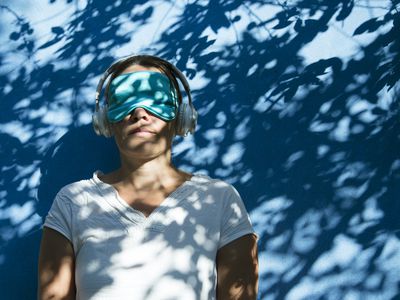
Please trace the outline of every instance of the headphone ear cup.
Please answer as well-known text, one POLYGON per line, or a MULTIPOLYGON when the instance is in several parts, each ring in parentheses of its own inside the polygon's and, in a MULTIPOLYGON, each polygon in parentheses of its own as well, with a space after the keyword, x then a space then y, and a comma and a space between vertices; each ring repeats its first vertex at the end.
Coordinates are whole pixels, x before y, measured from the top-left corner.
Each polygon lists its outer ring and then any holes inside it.
POLYGON ((97 112, 96 110, 92 117, 92 121, 94 130, 97 135, 102 135, 108 138, 112 136, 112 132, 111 125, 108 120, 107 113, 107 107, 105 106, 101 106, 97 112))
POLYGON ((187 103, 181 103, 179 106, 177 115, 176 134, 180 136, 186 136, 189 132, 193 134, 194 133, 197 122, 197 113, 193 107, 187 103))

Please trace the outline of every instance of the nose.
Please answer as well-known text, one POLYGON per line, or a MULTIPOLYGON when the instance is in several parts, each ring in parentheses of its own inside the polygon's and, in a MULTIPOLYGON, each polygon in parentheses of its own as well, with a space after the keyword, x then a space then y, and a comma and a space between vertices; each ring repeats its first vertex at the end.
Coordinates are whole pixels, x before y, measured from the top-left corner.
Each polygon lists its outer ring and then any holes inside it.
POLYGON ((139 107, 135 109, 129 114, 129 119, 132 121, 136 122, 142 119, 146 120, 144 121, 149 121, 149 113, 143 108, 139 107))

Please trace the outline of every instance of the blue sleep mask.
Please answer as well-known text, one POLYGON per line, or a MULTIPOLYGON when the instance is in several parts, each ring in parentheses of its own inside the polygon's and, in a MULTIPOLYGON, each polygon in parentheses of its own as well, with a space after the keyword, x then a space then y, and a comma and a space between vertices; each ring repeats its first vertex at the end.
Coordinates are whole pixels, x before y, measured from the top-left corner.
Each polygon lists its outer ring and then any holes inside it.
POLYGON ((169 79, 166 75, 155 71, 135 71, 137 72, 125 73, 114 78, 110 84, 108 92, 108 107, 107 116, 109 121, 113 123, 120 121, 134 110, 139 107, 143 108, 165 121, 170 121, 175 119, 178 102, 176 92, 169 79))

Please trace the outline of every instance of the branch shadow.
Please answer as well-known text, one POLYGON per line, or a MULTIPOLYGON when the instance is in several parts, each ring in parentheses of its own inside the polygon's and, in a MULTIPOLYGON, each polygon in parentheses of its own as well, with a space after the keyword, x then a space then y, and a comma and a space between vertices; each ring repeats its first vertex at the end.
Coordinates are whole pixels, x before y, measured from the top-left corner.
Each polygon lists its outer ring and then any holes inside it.
MULTIPOLYGON (((198 171, 233 183, 243 197, 259 236, 260 260, 260 299, 343 299, 347 296, 392 299, 399 295, 398 258, 400 225, 396 214, 399 208, 400 149, 399 124, 399 1, 389 1, 382 16, 359 24, 351 38, 356 39, 358 35, 375 34, 354 57, 332 57, 307 64, 301 52, 338 22, 347 20, 355 8, 354 1, 295 1, 291 3, 275 1, 233 1, 189 2, 155 43, 155 53, 173 61, 193 80, 201 76, 205 83, 192 92, 199 112, 199 128, 194 137, 177 140, 174 148, 176 164, 190 171, 198 171), (236 42, 221 45, 221 36, 226 30, 235 31, 236 42), (258 15, 264 6, 272 10, 270 14, 258 15), (250 20, 243 30, 238 29, 246 18, 250 20), (381 102, 389 97, 390 104, 382 108, 381 102)), ((135 31, 123 33, 124 22, 129 19, 136 27, 153 22, 156 6, 154 2, 123 1, 112 4, 100 4, 89 1, 85 10, 76 10, 68 22, 55 27, 45 42, 36 40, 29 19, 17 18, 7 39, 14 47, 12 53, 25 55, 28 62, 38 52, 48 49, 54 57, 46 63, 22 64, 10 73, 2 72, 0 76, 1 157, 2 167, 0 214, 2 250, 1 268, 11 276, 0 278, 2 286, 9 286, 5 299, 33 298, 36 283, 34 277, 40 223, 58 190, 64 185, 90 176, 95 169, 110 170, 117 165, 117 153, 112 141, 96 137, 87 121, 94 105, 85 94, 94 88, 92 82, 111 63, 113 50, 135 41, 135 31), (27 282, 25 291, 17 287, 17 280, 27 282), (18 261, 20 269, 9 272, 18 261)), ((0 66, 10 66, 8 52, 0 49, 0 66)), ((114 243, 118 252, 118 239, 114 243)))

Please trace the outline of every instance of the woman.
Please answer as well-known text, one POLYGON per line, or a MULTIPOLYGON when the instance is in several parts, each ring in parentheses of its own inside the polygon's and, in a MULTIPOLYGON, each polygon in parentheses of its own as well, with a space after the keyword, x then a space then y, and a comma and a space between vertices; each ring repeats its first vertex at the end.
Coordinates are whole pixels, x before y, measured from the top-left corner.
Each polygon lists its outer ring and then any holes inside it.
POLYGON ((44 224, 39 261, 39 299, 236 299, 256 299, 258 280, 258 269, 256 238, 243 203, 235 189, 227 183, 201 175, 186 173, 174 167, 171 161, 171 146, 173 137, 193 132, 196 124, 196 113, 191 102, 189 87, 184 77, 176 67, 164 60, 154 56, 140 55, 126 58, 112 65, 100 81, 97 95, 94 122, 96 132, 108 136, 113 135, 120 154, 121 167, 107 175, 97 170, 91 179, 83 180, 67 185, 60 190, 55 199, 44 224), (98 100, 103 82, 111 75, 106 91, 107 106, 99 108, 98 100), (189 99, 189 103, 183 103, 177 79, 183 84, 189 99))

